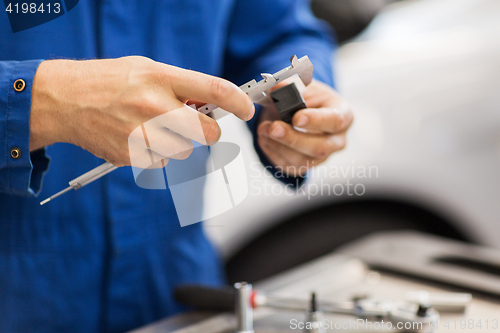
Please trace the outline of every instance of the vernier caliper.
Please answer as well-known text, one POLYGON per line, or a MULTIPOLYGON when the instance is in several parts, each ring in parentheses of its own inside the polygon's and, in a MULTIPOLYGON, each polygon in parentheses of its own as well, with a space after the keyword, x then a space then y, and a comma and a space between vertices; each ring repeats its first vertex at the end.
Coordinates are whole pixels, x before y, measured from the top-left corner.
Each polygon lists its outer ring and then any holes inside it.
MULTIPOLYGON (((267 92, 270 89, 279 83, 297 74, 306 86, 312 81, 313 71, 313 66, 307 55, 299 59, 294 55, 291 59, 291 66, 287 67, 272 75, 264 73, 260 75, 264 78, 260 81, 252 80, 240 86, 240 87, 250 98, 253 102, 262 106, 267 106, 273 103, 267 92)), ((67 192, 72 189, 77 190, 94 181, 115 170, 117 167, 107 162, 76 178, 69 182, 69 187, 51 196, 39 203, 42 205, 67 192)), ((229 113, 213 104, 206 104, 196 109, 203 114, 211 114, 216 121, 229 113)))

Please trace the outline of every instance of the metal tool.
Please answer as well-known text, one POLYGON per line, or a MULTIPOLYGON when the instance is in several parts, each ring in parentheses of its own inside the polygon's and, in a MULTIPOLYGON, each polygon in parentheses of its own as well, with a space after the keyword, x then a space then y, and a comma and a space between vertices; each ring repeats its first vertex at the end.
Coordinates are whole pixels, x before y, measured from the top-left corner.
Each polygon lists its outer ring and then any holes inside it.
MULTIPOLYGON (((469 294, 455 293, 441 293, 438 298, 429 293, 423 304, 422 297, 415 299, 415 295, 411 295, 412 301, 379 300, 366 298, 357 298, 351 301, 339 302, 313 300, 314 308, 308 300, 282 297, 278 295, 268 294, 255 289, 250 291, 249 302, 252 308, 264 307, 277 309, 303 311, 320 310, 324 313, 349 315, 364 319, 377 321, 382 320, 394 323, 422 323, 423 327, 436 327, 440 317, 439 313, 434 307, 441 308, 443 314, 449 311, 455 313, 460 310, 464 311, 472 299, 469 294), (450 300, 453 300, 453 306, 450 308, 450 300)), ((215 288, 198 285, 184 285, 176 288, 175 297, 180 303, 205 310, 228 311, 235 311, 235 306, 233 300, 235 296, 233 288, 215 288)), ((236 310, 237 315, 240 310, 236 310)))
POLYGON ((90 183, 97 179, 98 179, 112 171, 118 168, 112 164, 107 162, 72 180, 69 183, 70 186, 63 190, 59 192, 40 202, 40 205, 44 205, 44 204, 65 193, 72 189, 77 190, 90 183))
POLYGON ((469 293, 431 293, 424 291, 417 291, 413 292, 408 292, 405 297, 407 301, 414 303, 421 304, 432 304, 432 307, 439 312, 448 313, 464 313, 468 304, 470 304, 472 300, 472 295, 469 293))
MULTIPOLYGON (((432 304, 419 304, 411 302, 400 302, 388 300, 362 299, 358 299, 353 301, 339 302, 333 302, 317 301, 317 307, 324 313, 350 315, 365 319, 389 321, 393 323, 404 322, 417 323, 422 323, 424 327, 437 326, 439 319, 439 314, 432 306, 432 304)), ((274 295, 267 295, 261 292, 254 291, 255 295, 252 303, 255 308, 260 307, 265 307, 290 310, 296 310, 303 311, 308 309, 308 302, 303 300, 284 298, 274 295)))
POLYGON ((324 319, 323 311, 319 310, 315 292, 311 293, 310 307, 307 313, 307 317, 306 321, 311 324, 305 329, 305 333, 325 333, 325 329, 322 324, 324 319))
MULTIPOLYGON (((313 66, 308 57, 304 56, 298 59, 295 55, 291 57, 291 66, 287 67, 272 75, 265 73, 261 74, 263 79, 258 82, 256 80, 252 80, 240 86, 240 87, 250 98, 255 103, 264 106, 269 105, 273 103, 270 97, 268 96, 267 91, 279 83, 297 74, 306 86, 312 81, 313 70, 313 66)), ((72 189, 76 190, 102 177, 117 168, 110 163, 105 163, 69 182, 70 186, 39 203, 42 205, 67 192, 72 189)), ((196 110, 204 114, 211 114, 216 121, 229 113, 213 104, 205 104, 196 110)))
POLYGON ((244 282, 234 284, 235 298, 235 312, 237 319, 237 326, 236 333, 254 333, 253 326, 253 309, 251 305, 250 299, 252 294, 252 285, 244 282))

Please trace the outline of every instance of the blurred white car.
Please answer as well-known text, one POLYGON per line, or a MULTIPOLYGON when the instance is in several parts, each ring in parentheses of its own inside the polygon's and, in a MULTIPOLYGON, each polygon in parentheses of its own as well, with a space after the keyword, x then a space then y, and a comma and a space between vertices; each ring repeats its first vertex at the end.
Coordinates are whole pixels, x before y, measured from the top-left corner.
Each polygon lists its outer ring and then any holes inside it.
MULTIPOLYGON (((228 261, 230 278, 257 279, 266 275, 251 275, 252 271, 266 271, 259 263, 267 259, 267 272, 272 273, 328 251, 345 241, 376 229, 412 228, 489 245, 500 249, 500 0, 416 0, 398 3, 385 9, 357 39, 341 47, 335 60, 338 90, 351 102, 356 117, 345 150, 332 156, 325 165, 312 172, 303 191, 294 195, 263 171, 251 146, 250 136, 243 123, 229 116, 221 121, 222 141, 234 142, 242 146, 249 178, 249 195, 244 202, 231 211, 206 222, 206 232, 228 261)), ((218 198, 209 195, 207 205, 218 198)))

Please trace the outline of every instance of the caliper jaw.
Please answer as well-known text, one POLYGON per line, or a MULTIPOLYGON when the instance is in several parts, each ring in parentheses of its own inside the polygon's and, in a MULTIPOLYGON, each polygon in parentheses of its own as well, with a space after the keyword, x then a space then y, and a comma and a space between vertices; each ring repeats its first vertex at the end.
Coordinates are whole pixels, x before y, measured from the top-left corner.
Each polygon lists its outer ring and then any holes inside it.
MULTIPOLYGON (((299 59, 295 55, 291 57, 291 66, 285 68, 272 75, 265 73, 261 74, 263 79, 258 82, 254 79, 240 86, 240 87, 250 98, 253 102, 262 106, 268 106, 274 104, 268 93, 268 91, 279 83, 297 74, 306 87, 312 81, 313 71, 313 66, 307 55, 299 59)), ((206 104, 197 109, 200 112, 207 114, 212 112, 213 118, 217 120, 230 113, 212 104, 206 104)))

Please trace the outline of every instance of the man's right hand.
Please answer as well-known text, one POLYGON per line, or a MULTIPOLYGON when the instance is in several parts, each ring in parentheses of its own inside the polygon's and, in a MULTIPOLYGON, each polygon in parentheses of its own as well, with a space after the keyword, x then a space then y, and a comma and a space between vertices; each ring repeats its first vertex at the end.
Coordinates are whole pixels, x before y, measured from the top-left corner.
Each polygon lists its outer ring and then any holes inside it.
MULTIPOLYGON (((31 130, 30 151, 58 142, 64 142, 76 145, 117 166, 130 165, 128 138, 134 129, 151 119, 170 111, 181 109, 188 100, 192 100, 214 104, 233 113, 242 120, 250 120, 254 114, 254 105, 248 96, 238 87, 227 80, 188 70, 156 62, 147 58, 134 56, 116 59, 80 61, 64 60, 51 60, 42 62, 37 70, 33 84, 30 126, 31 130)), ((216 120, 199 112, 199 121, 207 144, 218 142, 221 132, 216 120)), ((193 133, 192 140, 197 136, 193 133)))

